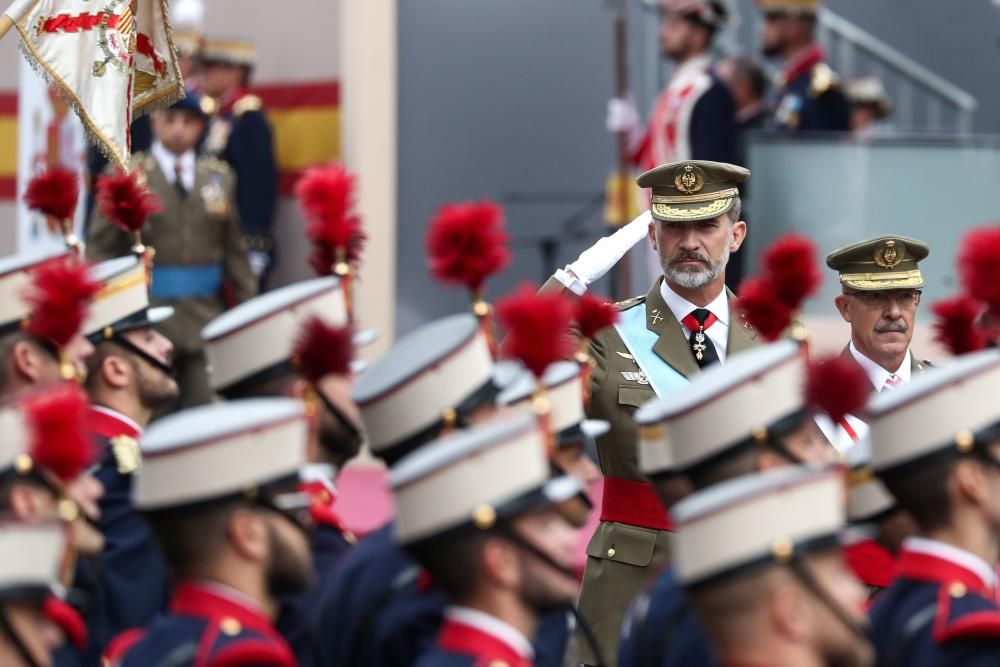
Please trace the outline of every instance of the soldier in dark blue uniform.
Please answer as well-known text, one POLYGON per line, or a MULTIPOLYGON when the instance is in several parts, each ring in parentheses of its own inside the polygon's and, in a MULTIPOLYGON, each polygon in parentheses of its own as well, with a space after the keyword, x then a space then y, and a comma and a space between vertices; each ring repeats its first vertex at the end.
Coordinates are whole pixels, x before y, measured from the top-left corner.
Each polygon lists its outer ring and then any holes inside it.
POLYGON ((545 452, 549 433, 536 414, 500 417, 436 441, 398 461, 389 476, 397 510, 395 536, 447 598, 444 619, 433 647, 415 663, 420 667, 471 667, 481 665, 534 667, 534 650, 530 641, 546 611, 572 604, 577 592, 578 582, 570 567, 577 533, 560 511, 561 503, 572 501, 581 488, 573 477, 551 477, 545 452))
POLYGON ((133 489, 135 506, 148 515, 154 533, 176 582, 167 611, 143 629, 126 632, 113 642, 106 655, 109 664, 130 667, 168 665, 176 667, 252 665, 256 667, 295 667, 293 652, 271 624, 279 597, 304 592, 312 579, 308 542, 308 498, 298 491, 299 476, 306 459, 309 425, 306 411, 300 400, 271 398, 243 400, 191 409, 156 422, 142 438, 143 469, 133 489))
MULTIPOLYGON (((692 490, 701 490, 737 476, 802 463, 821 463, 830 461, 834 452, 807 413, 801 386, 804 363, 799 346, 789 340, 740 353, 724 367, 718 365, 693 380, 686 398, 661 400, 648 404, 635 413, 640 432, 638 448, 643 473, 650 478, 663 504, 668 508, 692 490), (712 425, 720 413, 728 415, 725 430, 712 425), (762 426, 766 429, 762 437, 755 438, 762 426)), ((707 667, 717 665, 709 643, 671 566, 666 568, 633 603, 624 621, 619 649, 619 667, 707 667)))
POLYGON ((997 519, 1000 503, 1000 408, 993 398, 1000 379, 1000 354, 994 350, 967 355, 946 368, 915 378, 911 383, 877 395, 869 405, 872 446, 872 468, 901 506, 911 514, 918 526, 917 536, 904 539, 895 581, 877 597, 871 612, 871 634, 881 666, 995 665, 1000 647, 1000 608, 996 605, 997 561, 997 519))
POLYGON ((865 637, 864 588, 852 577, 839 550, 838 537, 844 527, 845 492, 842 473, 838 467, 793 466, 737 477, 697 492, 671 508, 678 530, 672 534, 673 567, 722 667, 745 665, 870 667, 874 653, 865 637))
MULTIPOLYGON (((488 342, 473 315, 457 315, 430 323, 400 340, 361 377, 353 393, 365 422, 371 452, 391 466, 402 457, 446 431, 493 412, 498 391, 488 342)), ((391 522, 364 538, 340 564, 321 578, 319 603, 313 613, 315 661, 302 664, 394 666, 410 665, 433 641, 442 618, 444 598, 395 540, 391 522)))
MULTIPOLYGON (((227 400, 267 396, 287 396, 308 399, 317 413, 318 427, 309 452, 310 465, 301 489, 311 500, 310 510, 314 525, 310 540, 314 567, 319 576, 331 569, 350 551, 356 539, 344 526, 336 511, 337 491, 334 482, 337 472, 361 450, 362 432, 359 413, 349 394, 353 381, 350 366, 333 368, 324 365, 324 359, 351 360, 353 352, 352 337, 348 329, 349 318, 342 284, 337 277, 325 277, 295 283, 251 299, 210 322, 202 332, 213 389, 227 400)), ((300 597, 282 600, 282 612, 276 624, 301 662, 306 662, 311 649, 306 614, 316 604, 317 590, 312 590, 300 597)), ((354 338, 372 338, 365 331, 354 338)))
POLYGON ((815 40, 816 14, 819 8, 819 0, 756 0, 764 16, 762 46, 765 56, 782 58, 783 70, 776 81, 771 126, 782 131, 829 131, 848 132, 850 128, 850 107, 839 77, 826 63, 824 51, 815 40))
POLYGON ((235 172, 237 181, 236 200, 244 241, 255 273, 263 282, 273 257, 274 237, 274 220, 278 197, 278 175, 272 133, 260 98, 249 91, 250 76, 255 63, 255 52, 252 44, 241 40, 209 40, 203 44, 200 54, 200 70, 202 91, 206 96, 206 110, 212 113, 202 146, 202 152, 227 162, 235 172))
POLYGON ((86 614, 90 638, 89 656, 95 665, 108 641, 125 630, 144 625, 165 607, 168 594, 167 570, 144 517, 134 509, 131 496, 133 477, 140 464, 137 440, 156 410, 172 403, 179 390, 171 366, 172 344, 153 327, 173 315, 172 307, 149 308, 146 269, 136 256, 107 260, 96 267, 94 277, 104 285, 93 302, 84 331, 96 351, 88 360, 86 387, 91 403, 87 429, 98 443, 99 459, 95 474, 106 490, 100 502, 101 515, 98 525, 106 540, 96 567, 80 575, 92 579, 97 589, 97 603, 86 614))

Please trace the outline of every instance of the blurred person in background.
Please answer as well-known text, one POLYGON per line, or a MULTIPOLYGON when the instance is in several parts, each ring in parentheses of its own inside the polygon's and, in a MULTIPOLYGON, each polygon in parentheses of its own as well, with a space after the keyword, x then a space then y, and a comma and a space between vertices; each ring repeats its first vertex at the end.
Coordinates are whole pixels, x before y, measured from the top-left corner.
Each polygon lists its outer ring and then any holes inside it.
POLYGON ((199 62, 201 91, 206 97, 205 109, 210 116, 201 151, 229 164, 236 177, 236 199, 243 239, 253 271, 261 286, 266 280, 274 255, 274 221, 278 197, 278 177, 272 133, 261 99, 248 90, 256 58, 254 46, 247 41, 207 39, 203 44, 199 62))

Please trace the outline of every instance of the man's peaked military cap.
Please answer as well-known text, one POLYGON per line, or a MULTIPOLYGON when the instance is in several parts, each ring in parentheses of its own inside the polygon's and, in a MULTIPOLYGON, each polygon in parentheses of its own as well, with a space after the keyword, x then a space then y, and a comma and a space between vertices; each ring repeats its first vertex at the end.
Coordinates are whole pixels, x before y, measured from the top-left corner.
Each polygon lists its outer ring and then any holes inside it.
POLYGON ((739 194, 738 184, 746 182, 750 176, 750 171, 743 167, 726 163, 696 160, 689 160, 659 166, 640 175, 637 180, 638 186, 652 189, 651 212, 654 218, 661 221, 692 222, 713 219, 729 211, 739 194))
POLYGON ((828 267, 839 272, 841 284, 855 291, 873 291, 889 289, 920 289, 926 284, 917 264, 929 255, 929 248, 924 242, 901 236, 883 235, 841 248, 829 254, 826 259, 828 267))

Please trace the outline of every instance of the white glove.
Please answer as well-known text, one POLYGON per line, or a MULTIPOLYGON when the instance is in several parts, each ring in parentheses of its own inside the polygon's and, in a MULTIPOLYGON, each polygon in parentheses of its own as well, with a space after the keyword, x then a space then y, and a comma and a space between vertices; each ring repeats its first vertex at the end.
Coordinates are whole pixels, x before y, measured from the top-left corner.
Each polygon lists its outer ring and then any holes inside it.
POLYGON ((590 284, 602 277, 633 247, 648 235, 649 225, 652 221, 651 213, 646 211, 611 235, 603 237, 580 255, 578 259, 570 264, 563 270, 556 270, 554 277, 577 295, 582 295, 590 284))
POLYGON ((639 132, 641 128, 641 118, 633 101, 628 98, 613 98, 608 101, 606 121, 607 132, 614 133, 624 132, 631 136, 639 132))
POLYGON ((247 259, 254 276, 259 278, 266 270, 270 263, 270 258, 267 253, 259 251, 247 251, 247 259))

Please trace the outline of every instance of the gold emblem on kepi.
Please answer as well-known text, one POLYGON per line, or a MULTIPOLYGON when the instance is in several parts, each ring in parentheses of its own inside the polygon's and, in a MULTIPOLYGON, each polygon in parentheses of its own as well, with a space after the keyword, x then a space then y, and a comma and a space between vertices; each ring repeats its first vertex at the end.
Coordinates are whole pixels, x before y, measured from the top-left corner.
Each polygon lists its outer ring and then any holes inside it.
POLYGON ((906 247, 894 240, 889 240, 877 246, 874 252, 874 260, 877 265, 884 269, 891 269, 896 267, 903 261, 906 247))
POLYGON ((111 439, 110 443, 113 455, 117 465, 117 469, 120 474, 127 475, 134 473, 139 468, 141 461, 141 455, 138 443, 134 438, 124 435, 120 435, 111 439))
POLYGON ((675 173, 674 183, 678 190, 685 194, 694 194, 700 191, 704 185, 705 179, 705 173, 700 167, 691 164, 687 164, 678 169, 675 173))

